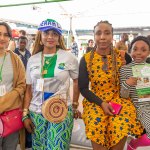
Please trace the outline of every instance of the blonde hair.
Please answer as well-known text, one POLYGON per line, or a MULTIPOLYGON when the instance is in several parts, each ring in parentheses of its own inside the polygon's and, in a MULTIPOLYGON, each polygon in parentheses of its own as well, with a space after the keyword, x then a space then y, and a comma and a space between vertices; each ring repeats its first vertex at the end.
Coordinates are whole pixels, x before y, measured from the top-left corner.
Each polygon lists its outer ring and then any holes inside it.
MULTIPOLYGON (((41 42, 41 31, 38 31, 35 38, 35 43, 34 43, 32 55, 34 55, 38 53, 39 52, 43 51, 44 47, 44 46, 41 42)), ((59 48, 63 50, 66 50, 65 41, 64 43, 64 38, 61 34, 59 37, 58 43, 59 41, 59 45, 56 46, 56 48, 59 48)))

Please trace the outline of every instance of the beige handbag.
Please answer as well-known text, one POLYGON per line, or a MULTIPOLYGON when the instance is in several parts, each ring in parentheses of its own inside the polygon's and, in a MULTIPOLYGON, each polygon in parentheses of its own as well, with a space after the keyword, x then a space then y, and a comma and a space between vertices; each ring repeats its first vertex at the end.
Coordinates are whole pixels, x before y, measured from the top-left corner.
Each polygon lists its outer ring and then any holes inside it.
POLYGON ((67 115, 68 111, 68 108, 66 100, 62 98, 58 95, 51 97, 42 104, 42 113, 45 119, 49 121, 50 122, 55 123, 59 123, 63 121, 67 115))

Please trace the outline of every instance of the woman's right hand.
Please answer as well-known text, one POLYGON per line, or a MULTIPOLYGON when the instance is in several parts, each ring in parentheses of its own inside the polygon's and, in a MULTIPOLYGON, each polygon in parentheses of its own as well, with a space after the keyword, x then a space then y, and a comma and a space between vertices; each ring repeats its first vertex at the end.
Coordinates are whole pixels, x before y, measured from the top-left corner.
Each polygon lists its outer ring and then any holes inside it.
POLYGON ((109 103, 105 102, 102 102, 101 107, 106 115, 115 115, 113 113, 114 111, 112 107, 109 103))
POLYGON ((25 119, 24 122, 23 120, 24 126, 29 133, 33 133, 34 131, 35 126, 30 118, 25 119))

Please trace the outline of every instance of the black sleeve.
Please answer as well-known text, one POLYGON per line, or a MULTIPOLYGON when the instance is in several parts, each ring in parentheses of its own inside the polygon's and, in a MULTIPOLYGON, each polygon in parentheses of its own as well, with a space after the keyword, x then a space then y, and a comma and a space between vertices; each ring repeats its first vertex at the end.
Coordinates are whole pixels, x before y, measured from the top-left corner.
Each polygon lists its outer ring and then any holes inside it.
POLYGON ((126 64, 128 64, 132 62, 132 60, 131 56, 127 53, 125 53, 125 56, 126 64))
POLYGON ((87 69, 86 64, 85 58, 83 56, 80 61, 79 70, 79 80, 78 78, 80 93, 81 91, 82 96, 86 98, 89 102, 93 102, 97 104, 97 105, 101 105, 101 104, 103 101, 91 91, 89 89, 89 81, 87 69))

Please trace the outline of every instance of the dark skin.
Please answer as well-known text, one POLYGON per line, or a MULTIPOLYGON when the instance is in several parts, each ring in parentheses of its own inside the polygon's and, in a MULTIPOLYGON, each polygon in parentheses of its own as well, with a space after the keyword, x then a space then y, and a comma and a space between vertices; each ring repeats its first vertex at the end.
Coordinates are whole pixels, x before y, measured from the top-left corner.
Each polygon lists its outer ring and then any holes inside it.
MULTIPOLYGON (((112 34, 112 27, 107 24, 103 23, 100 24, 100 25, 96 27, 94 33, 96 34, 94 35, 96 46, 97 44, 96 52, 100 55, 106 55, 110 54, 111 49, 110 45, 111 45, 113 37, 112 34)), ((103 110, 106 115, 113 115, 113 111, 114 111, 111 105, 106 102, 102 102, 101 106, 103 110)))
MULTIPOLYGON (((26 88, 26 90, 24 100, 24 104, 23 108, 29 108, 29 105, 32 98, 32 86, 31 85, 27 85, 26 88)), ((28 118, 24 120, 24 126, 27 130, 29 133, 33 133, 34 131, 35 126, 34 125, 30 118, 28 118)))
MULTIPOLYGON (((74 79, 73 82, 73 102, 77 102, 79 97, 79 92, 78 83, 78 79, 74 79)), ((81 116, 81 112, 79 110, 78 112, 78 108, 77 110, 78 106, 73 104, 72 106, 73 108, 74 117, 75 119, 82 118, 81 116)))
POLYGON ((25 39, 19 39, 19 43, 18 41, 19 46, 19 50, 23 52, 24 52, 28 41, 25 39))
MULTIPOLYGON (((94 30, 94 37, 95 43, 97 47, 96 48, 96 52, 100 55, 109 55, 111 52, 111 48, 113 39, 112 26, 110 24, 106 23, 101 23, 97 25, 94 30)), ((113 113, 114 111, 112 107, 109 103, 105 102, 102 102, 101 105, 101 107, 106 115, 108 116, 112 116, 114 115, 113 113)), ((120 143, 118 143, 109 149, 110 150, 123 150, 127 137, 123 137, 119 142, 120 143)), ((92 141, 91 140, 92 144, 93 150, 108 150, 107 148, 102 145, 100 145, 92 141)))

